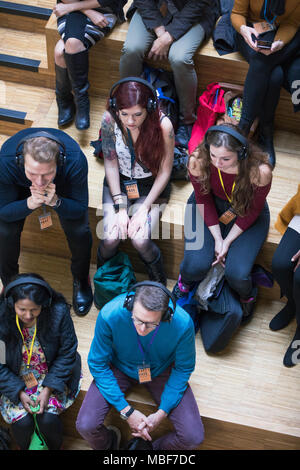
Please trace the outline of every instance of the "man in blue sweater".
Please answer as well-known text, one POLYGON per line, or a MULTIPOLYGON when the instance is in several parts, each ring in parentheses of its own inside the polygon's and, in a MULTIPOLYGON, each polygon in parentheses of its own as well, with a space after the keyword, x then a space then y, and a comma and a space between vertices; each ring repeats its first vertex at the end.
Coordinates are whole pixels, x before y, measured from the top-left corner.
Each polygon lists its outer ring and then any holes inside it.
POLYGON ((38 217, 41 230, 52 225, 51 209, 57 213, 66 236, 72 256, 71 269, 73 276, 73 307, 76 314, 81 316, 87 314, 92 304, 93 297, 89 279, 89 270, 91 253, 92 239, 88 218, 88 188, 87 179, 88 167, 86 158, 77 143, 64 132, 56 129, 36 128, 30 128, 21 131, 8 139, 3 145, 0 152, 0 274, 4 287, 19 270, 18 261, 20 250, 20 239, 26 217, 38 208, 38 217))
POLYGON ((193 322, 187 313, 180 307, 176 305, 171 293, 161 284, 148 281, 134 285, 130 294, 122 294, 106 304, 99 314, 95 329, 95 333, 88 358, 89 368, 94 379, 87 393, 77 418, 76 428, 89 443, 93 449, 118 449, 117 436, 114 430, 106 428, 103 424, 106 415, 112 405, 120 413, 120 417, 127 421, 133 436, 152 442, 151 432, 168 416, 174 427, 173 431, 155 440, 152 445, 155 450, 184 449, 196 449, 203 440, 203 427, 197 404, 188 382, 195 365, 195 343, 193 322), (157 411, 148 416, 130 406, 124 394, 133 384, 143 383, 152 395, 158 406, 157 411))

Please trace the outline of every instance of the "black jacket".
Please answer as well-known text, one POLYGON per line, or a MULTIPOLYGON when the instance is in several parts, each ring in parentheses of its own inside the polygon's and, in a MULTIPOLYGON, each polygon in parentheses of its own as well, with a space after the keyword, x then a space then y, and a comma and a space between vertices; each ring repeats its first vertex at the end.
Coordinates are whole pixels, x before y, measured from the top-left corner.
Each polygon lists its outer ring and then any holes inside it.
POLYGON ((210 36, 217 19, 219 16, 219 0, 172 0, 179 11, 176 15, 169 14, 165 17, 162 16, 158 6, 160 1, 156 0, 134 0, 132 7, 128 11, 127 17, 131 17, 134 11, 137 9, 142 18, 146 28, 150 30, 162 25, 165 25, 166 30, 170 33, 175 40, 179 39, 182 36, 195 24, 197 23, 201 24, 204 29, 206 39, 210 36))
MULTIPOLYGON (((42 385, 50 387, 59 392, 63 392, 66 384, 72 392, 76 392, 78 387, 81 371, 81 359, 77 351, 77 339, 70 313, 69 305, 60 302, 54 304, 51 308, 51 314, 50 323, 48 328, 50 333, 42 334, 39 330, 39 316, 37 320, 37 336, 46 358, 48 369, 48 373, 45 378, 42 385)), ((25 384, 19 373, 22 361, 22 349, 23 343, 20 333, 15 337, 9 331, 6 315, 6 304, 2 301, 0 308, 0 340, 5 342, 6 355, 5 364, 0 364, 0 395, 2 394, 9 398, 14 404, 19 404, 19 392, 25 388, 25 384)))

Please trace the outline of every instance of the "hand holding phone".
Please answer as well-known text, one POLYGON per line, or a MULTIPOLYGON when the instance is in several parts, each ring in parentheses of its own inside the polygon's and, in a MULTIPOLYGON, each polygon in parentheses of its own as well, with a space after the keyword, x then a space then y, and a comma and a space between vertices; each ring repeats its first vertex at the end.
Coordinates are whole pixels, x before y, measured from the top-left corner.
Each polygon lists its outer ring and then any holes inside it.
POLYGON ((263 40, 259 39, 257 39, 257 47, 260 49, 271 49, 272 45, 272 42, 270 41, 263 40))

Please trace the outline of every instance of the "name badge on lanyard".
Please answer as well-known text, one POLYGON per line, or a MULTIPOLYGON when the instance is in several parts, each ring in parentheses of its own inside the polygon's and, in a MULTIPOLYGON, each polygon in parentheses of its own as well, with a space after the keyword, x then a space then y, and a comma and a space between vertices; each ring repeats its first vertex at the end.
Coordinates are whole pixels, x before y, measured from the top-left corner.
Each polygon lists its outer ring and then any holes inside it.
POLYGON ((26 343, 21 329, 19 323, 19 319, 17 315, 16 316, 16 323, 22 337, 23 343, 23 344, 27 353, 27 360, 26 369, 27 371, 22 377, 25 383, 27 389, 30 389, 38 385, 38 383, 32 371, 30 371, 30 363, 33 351, 33 348, 37 330, 36 323, 35 325, 35 329, 30 348, 30 350, 27 349, 26 343))
POLYGON ((43 230, 53 225, 51 214, 50 212, 46 212, 46 209, 44 205, 43 206, 43 214, 40 216, 39 217, 40 229, 43 230))
MULTIPOLYGON (((232 207, 231 207, 225 211, 219 218, 219 221, 226 225, 228 224, 236 218, 236 215, 232 207)), ((235 186, 235 181, 233 184, 231 193, 231 197, 229 197, 225 189, 220 169, 218 167, 218 172, 220 181, 224 192, 229 202, 232 203, 232 196, 235 186)))
POLYGON ((128 199, 137 199, 140 197, 138 188, 138 184, 136 180, 132 179, 128 181, 124 181, 124 183, 127 194, 128 199))
POLYGON ((151 370, 150 363, 146 363, 146 354, 149 350, 158 332, 160 325, 160 323, 155 329, 153 335, 149 344, 145 352, 139 338, 139 337, 134 325, 134 323, 132 323, 137 335, 137 340, 139 349, 143 358, 143 362, 141 365, 137 366, 138 375, 139 379, 139 383, 144 383, 151 382, 152 379, 151 374, 151 370))

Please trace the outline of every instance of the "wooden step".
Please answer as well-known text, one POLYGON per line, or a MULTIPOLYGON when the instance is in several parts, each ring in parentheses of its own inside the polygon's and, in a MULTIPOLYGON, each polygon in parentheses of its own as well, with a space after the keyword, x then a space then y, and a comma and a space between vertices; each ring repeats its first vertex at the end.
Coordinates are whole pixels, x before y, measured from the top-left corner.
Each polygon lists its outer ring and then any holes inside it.
POLYGON ((46 113, 47 113, 54 98, 52 90, 48 90, 44 88, 25 85, 7 81, 0 81, 0 106, 3 110, 0 115, 0 132, 7 135, 12 135, 22 129, 27 127, 31 127, 34 121, 38 121, 46 113))
POLYGON ((45 26, 52 13, 52 8, 39 7, 39 6, 28 4, 17 3, 9 1, 4 1, 0 0, 0 26, 4 26, 8 28, 39 33, 44 32, 45 26))
MULTIPOLYGON (((247 325, 239 329, 225 350, 218 354, 207 354, 204 350, 200 334, 196 335, 197 362, 195 370, 191 376, 190 383, 196 398, 206 431, 206 439, 199 449, 300 449, 300 404, 297 398, 300 387, 297 372, 297 366, 291 369, 285 368, 282 363, 283 356, 293 336, 296 325, 294 320, 287 328, 279 332, 272 332, 268 326, 271 319, 282 307, 282 303, 260 298, 252 321, 247 325)), ((74 404, 62 415, 68 442, 72 444, 72 440, 79 438, 75 426, 76 417, 83 399, 92 379, 87 364, 87 356, 93 336, 98 310, 93 306, 89 314, 82 318, 72 315, 78 339, 83 368, 83 379, 81 391, 74 404)), ((72 298, 72 281, 69 265, 64 259, 43 255, 35 255, 23 251, 20 258, 20 272, 39 272, 56 289, 62 291, 69 302, 72 298)), ((137 386, 128 395, 128 401, 147 415, 157 409, 152 399, 142 386, 137 386)), ((125 441, 129 438, 128 429, 119 419, 118 415, 113 409, 107 417, 106 423, 111 423, 121 427, 125 441)), ((165 419, 164 426, 157 432, 160 434, 172 429, 169 421, 165 419)), ((170 280, 167 287, 171 288, 175 280, 170 280)), ((91 276, 95 271, 95 266, 91 266, 91 276)), ((87 448, 86 443, 76 444, 87 448)), ((138 280, 142 279, 144 275, 138 275, 138 280)))
POLYGON ((1 39, 0 52, 0 79, 31 85, 49 87, 53 88, 54 81, 54 77, 49 75, 48 71, 45 34, 41 33, 22 31, 1 27, 0 30, 1 39))
MULTIPOLYGON (((195 55, 195 66, 198 78, 198 94, 200 95, 206 88, 209 83, 214 82, 225 82, 240 85, 244 84, 248 68, 248 64, 239 52, 228 54, 220 57, 218 53, 214 48, 212 39, 209 39, 205 44, 201 46, 195 55)), ((91 49, 90 56, 91 56, 89 77, 91 84, 91 89, 98 93, 104 93, 111 88, 112 84, 119 79, 119 63, 122 47, 125 40, 128 28, 128 21, 116 26, 110 34, 98 43, 91 49)), ((276 111, 275 121, 276 128, 297 133, 300 127, 300 113, 294 113, 290 94, 282 88, 280 101, 276 111)), ((47 47, 49 62, 49 71, 54 74, 54 67, 53 52, 55 45, 59 38, 56 23, 56 16, 52 14, 46 26, 47 47)), ((170 70, 169 62, 156 62, 146 60, 150 65, 170 70)), ((130 2, 126 6, 128 9, 130 2)))

